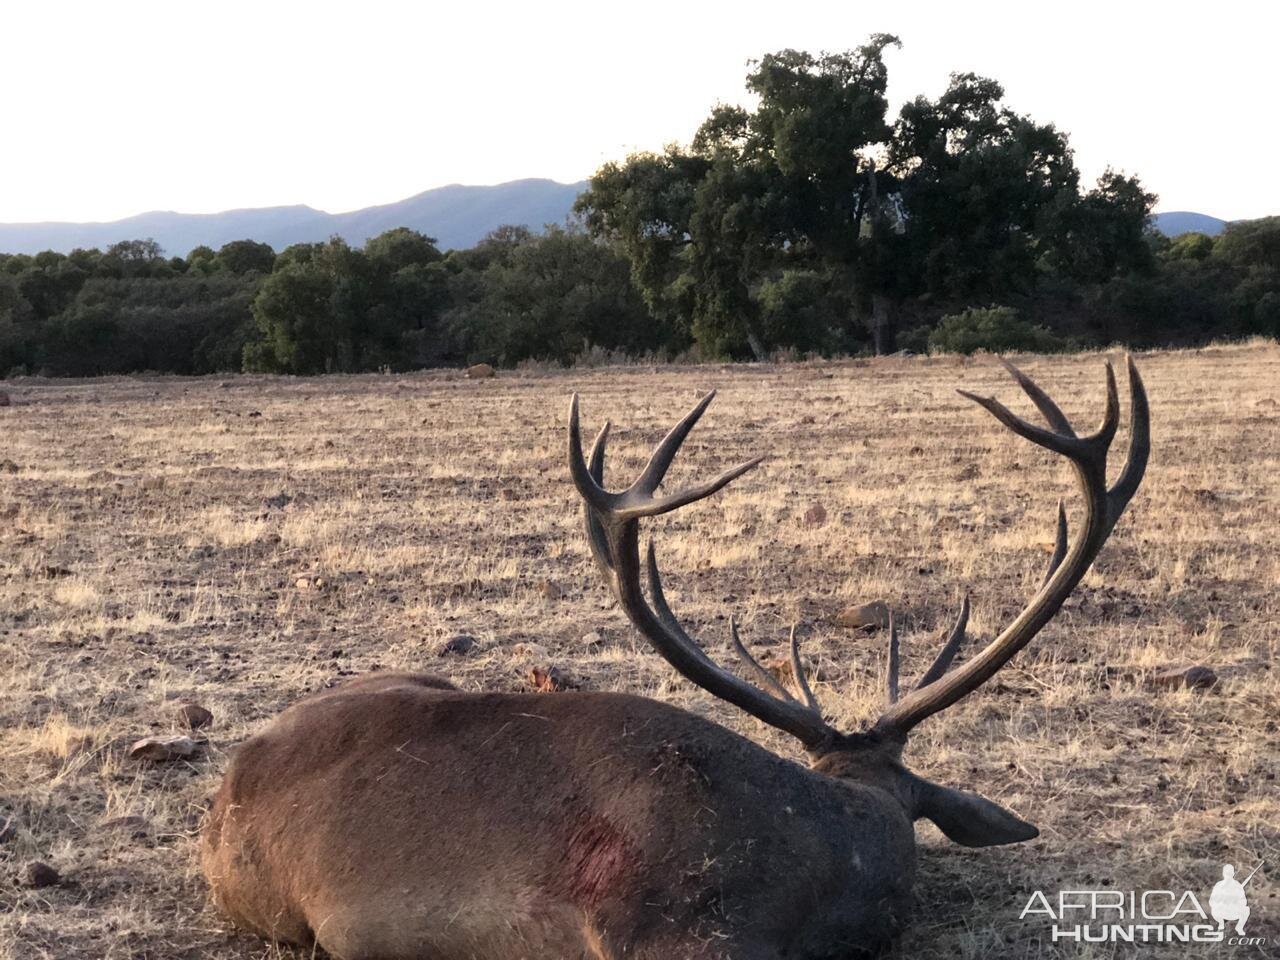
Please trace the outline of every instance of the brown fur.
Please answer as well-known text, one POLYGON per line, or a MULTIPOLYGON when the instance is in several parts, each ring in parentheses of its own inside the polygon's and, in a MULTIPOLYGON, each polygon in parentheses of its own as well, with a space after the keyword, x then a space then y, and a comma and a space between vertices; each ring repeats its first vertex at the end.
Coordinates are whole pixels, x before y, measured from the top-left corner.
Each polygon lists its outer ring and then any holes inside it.
POLYGON ((386 674, 364 677, 297 703, 238 749, 203 831, 202 860, 216 903, 234 922, 267 938, 318 945, 343 960, 646 958, 705 960, 844 957, 875 949, 893 936, 904 920, 914 863, 910 776, 898 766, 894 746, 852 739, 809 771, 690 713, 642 697, 601 693, 531 694, 465 693, 422 675, 386 674))

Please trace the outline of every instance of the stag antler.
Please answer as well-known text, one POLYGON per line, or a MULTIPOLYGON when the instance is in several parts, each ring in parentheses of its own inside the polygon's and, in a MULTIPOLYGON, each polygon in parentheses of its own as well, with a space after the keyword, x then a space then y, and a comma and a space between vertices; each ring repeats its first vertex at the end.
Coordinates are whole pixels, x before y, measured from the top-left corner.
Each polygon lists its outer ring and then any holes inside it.
POLYGON ((572 398, 569 413, 569 467, 576 487, 584 501, 585 524, 592 552, 606 582, 633 623, 665 659, 687 679, 772 726, 796 736, 810 751, 818 751, 842 736, 826 724, 802 671, 794 627, 789 638, 793 672, 803 703, 796 700, 742 645, 734 620, 730 620, 730 636, 737 653, 772 695, 716 665, 680 625, 665 599, 652 540, 648 548, 646 566, 653 606, 646 601, 640 584, 639 519, 666 513, 711 495, 758 464, 762 458, 756 458, 722 473, 712 480, 662 497, 656 491, 685 438, 714 398, 711 391, 659 443, 638 479, 624 491, 613 493, 603 489, 603 466, 609 423, 602 428, 593 445, 588 462, 583 458, 576 393, 572 398))
MULTIPOLYGON (((709 496, 758 464, 760 457, 730 469, 714 479, 665 496, 656 492, 681 444, 715 396, 710 392, 662 439, 639 478, 625 490, 614 494, 603 489, 603 466, 609 423, 604 424, 587 460, 583 458, 576 393, 571 401, 569 420, 569 467, 583 501, 586 530, 592 553, 614 595, 636 627, 671 665, 689 680, 774 727, 796 736, 814 754, 848 739, 825 722, 802 668, 794 626, 789 641, 793 681, 802 703, 750 655, 739 638, 735 621, 730 617, 730 638, 735 651, 762 687, 758 688, 715 664, 681 626, 665 599, 652 540, 649 544, 646 566, 653 606, 646 601, 640 584, 639 519, 666 513, 709 496)), ((1114 370, 1107 364, 1107 408, 1100 428, 1092 434, 1079 438, 1058 406, 1028 377, 1006 362, 1007 368, 1053 429, 1047 430, 1017 417, 997 401, 960 390, 1016 433, 1070 460, 1085 497, 1085 524, 1081 537, 1070 546, 1063 502, 1058 502, 1056 543, 1042 586, 1019 616, 982 651, 954 671, 949 669, 965 638, 970 609, 969 597, 963 596, 956 621, 937 656, 912 690, 900 698, 900 653, 897 626, 891 615, 887 664, 888 706, 873 726, 876 732, 901 741, 914 726, 977 689, 1025 646, 1054 615, 1088 569, 1142 480, 1150 450, 1148 402, 1139 373, 1130 358, 1127 362, 1131 400, 1131 436, 1127 462, 1114 486, 1106 488, 1106 459, 1120 419, 1114 370)))
POLYGON ((982 651, 949 674, 946 667, 963 639, 968 610, 967 597, 952 637, 913 691, 889 706, 875 724, 878 730, 904 735, 926 718, 947 708, 982 685, 1027 644, 1054 615, 1084 576, 1141 482, 1150 452, 1149 411, 1144 385, 1131 358, 1127 359, 1131 409, 1130 442, 1127 460, 1116 483, 1109 490, 1106 484, 1107 456, 1118 426, 1119 414, 1116 381, 1111 365, 1107 364, 1107 404, 1102 423, 1095 433, 1079 438, 1061 409, 1028 377, 1007 361, 1003 363, 1053 429, 1047 430, 1019 418, 994 399, 958 391, 986 409, 1013 432, 1067 458, 1073 466, 1085 500, 1084 532, 1069 548, 1065 510, 1059 501, 1055 549, 1041 588, 1015 620, 982 651))

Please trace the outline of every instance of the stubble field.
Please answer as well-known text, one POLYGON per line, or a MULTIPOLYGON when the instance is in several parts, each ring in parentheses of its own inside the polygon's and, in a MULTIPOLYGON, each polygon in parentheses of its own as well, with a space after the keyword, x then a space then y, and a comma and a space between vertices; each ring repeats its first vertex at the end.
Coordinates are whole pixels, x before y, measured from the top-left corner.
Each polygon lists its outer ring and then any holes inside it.
MULTIPOLYGON (((713 499, 654 523, 671 604, 716 658, 728 663, 727 614, 736 614, 754 651, 779 651, 796 620, 829 718, 849 729, 874 717, 882 704, 884 635, 837 627, 834 614, 850 603, 883 598, 903 621, 908 676, 924 670, 965 589, 974 597, 970 650, 989 640, 1034 591, 1050 554, 1056 497, 1081 515, 1073 480, 1064 463, 1007 432, 953 389, 996 395, 1028 417, 1034 412, 993 358, 901 358, 821 364, 529 372, 470 382, 453 372, 311 379, 144 379, 6 384, 15 403, 0 412, 0 814, 12 827, 0 844, 0 958, 240 958, 295 955, 235 933, 208 908, 195 850, 200 817, 233 748, 288 703, 346 677, 381 668, 436 671, 466 689, 526 689, 531 669, 555 667, 584 688, 640 692, 709 716, 791 757, 796 745, 681 680, 638 640, 594 574, 564 462, 564 420, 570 391, 580 392, 587 431, 612 418, 610 477, 631 477, 657 438, 709 388, 720 394, 679 457, 669 483, 709 475, 759 452, 768 460, 713 499), (183 732, 176 706, 195 701, 215 714, 203 754, 191 761, 146 766, 126 756, 137 737, 183 732), (35 859, 55 867, 63 882, 38 889, 22 883, 22 866, 35 859), (462 633, 477 640, 470 653, 439 656, 441 644, 462 633)), ((1244 873, 1267 861, 1250 884, 1250 934, 1271 945, 1215 948, 1214 956, 1276 956, 1280 948, 1280 749, 1280 537, 1280 348, 1257 344, 1138 356, 1152 401, 1153 456, 1146 480, 1094 569, 1040 638, 984 689, 916 730, 906 758, 919 774, 989 795, 1041 828, 1030 844, 974 851, 955 847, 922 821, 918 918, 893 955, 904 958, 1128 956, 1135 948, 1054 946, 1044 917, 1018 918, 1033 890, 1192 890, 1204 903, 1225 862, 1244 873), (1185 663, 1211 666, 1220 679, 1210 690, 1151 689, 1152 674, 1185 663)), ((1020 359, 1082 429, 1094 425, 1103 407, 1102 355, 1020 359)), ((1142 957, 1201 956, 1195 948, 1146 946, 1142 957)))

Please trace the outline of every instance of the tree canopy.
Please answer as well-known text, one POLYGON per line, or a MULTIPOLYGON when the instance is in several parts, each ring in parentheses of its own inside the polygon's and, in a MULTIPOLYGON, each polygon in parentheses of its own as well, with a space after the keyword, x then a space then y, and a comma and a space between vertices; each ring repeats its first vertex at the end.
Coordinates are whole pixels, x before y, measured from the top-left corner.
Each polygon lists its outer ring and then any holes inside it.
POLYGON ((929 322, 968 304, 1037 296, 1046 274, 1084 284, 1102 284, 1117 274, 1149 270, 1153 261, 1145 233, 1154 199, 1137 180, 1108 171, 1095 187, 1083 193, 1066 134, 1011 110, 996 80, 957 73, 937 100, 919 96, 888 117, 886 53, 899 43, 890 35, 875 35, 859 49, 817 56, 792 49, 770 54, 753 63, 745 81, 755 107, 716 106, 684 150, 672 146, 663 155, 639 154, 601 168, 577 204, 591 232, 625 249, 647 300, 677 314, 677 323, 715 351, 760 354, 778 345, 821 350, 854 349, 868 340, 881 353, 895 348, 901 316, 929 322), (789 322, 798 290, 826 321, 789 322))
POLYGON ((277 250, 248 238, 170 258, 149 238, 126 240, 106 248, 0 256, 0 374, 94 375, 149 370, 188 374, 239 369, 299 374, 367 371, 465 363, 586 362, 603 352, 666 357, 763 358, 780 351, 833 355, 896 350, 1046 350, 1124 342, 1135 346, 1196 344, 1220 337, 1280 336, 1280 216, 1231 224, 1219 238, 1190 233, 1171 241, 1149 228, 1155 198, 1136 176, 1109 169, 1093 185, 1083 185, 1065 132, 1013 110, 996 80, 956 73, 938 97, 916 96, 890 116, 886 94, 893 36, 876 34, 855 50, 818 54, 782 49, 751 63, 744 81, 751 106, 715 105, 687 142, 601 166, 576 204, 577 222, 542 229, 502 226, 472 249, 441 251, 432 238, 404 227, 390 230, 355 248, 339 238, 277 250))

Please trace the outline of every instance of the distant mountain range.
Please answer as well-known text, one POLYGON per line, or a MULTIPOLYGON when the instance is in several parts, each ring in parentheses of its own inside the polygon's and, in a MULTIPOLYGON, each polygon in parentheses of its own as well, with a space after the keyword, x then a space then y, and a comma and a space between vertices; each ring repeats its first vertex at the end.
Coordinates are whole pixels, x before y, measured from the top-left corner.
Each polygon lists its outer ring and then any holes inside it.
POLYGON ((472 247, 495 227, 507 224, 524 225, 539 231, 548 223, 562 223, 587 182, 564 184, 545 179, 526 179, 490 186, 448 185, 393 203, 333 215, 304 205, 236 210, 213 214, 189 214, 156 211, 106 223, 60 223, 0 224, 0 253, 35 253, 45 250, 68 252, 77 247, 106 247, 121 240, 153 238, 168 255, 184 256, 195 246, 206 245, 216 249, 233 240, 251 239, 270 244, 277 252, 294 243, 322 241, 335 234, 357 246, 388 229, 405 226, 435 237, 442 250, 472 247))
MULTIPOLYGON (((46 223, 0 224, 0 253, 32 253, 48 250, 68 252, 77 247, 106 247, 121 240, 153 238, 167 254, 184 256, 195 246, 206 245, 215 249, 232 240, 251 239, 268 243, 278 251, 294 243, 322 241, 335 234, 356 246, 389 229, 406 226, 436 238, 441 250, 472 247, 492 229, 505 224, 524 225, 538 231, 547 223, 562 223, 587 182, 564 184, 545 179, 524 179, 491 186, 446 185, 397 202, 335 215, 303 205, 234 210, 213 214, 189 214, 156 211, 106 223, 46 223)), ((1155 227, 1170 237, 1193 231, 1217 236, 1228 222, 1198 213, 1180 211, 1155 214, 1155 227)))
POLYGON ((1155 228, 1169 237, 1176 237, 1184 233, 1197 232, 1213 236, 1220 234, 1229 223, 1225 220, 1199 213, 1182 211, 1174 211, 1155 214, 1154 219, 1155 228))

